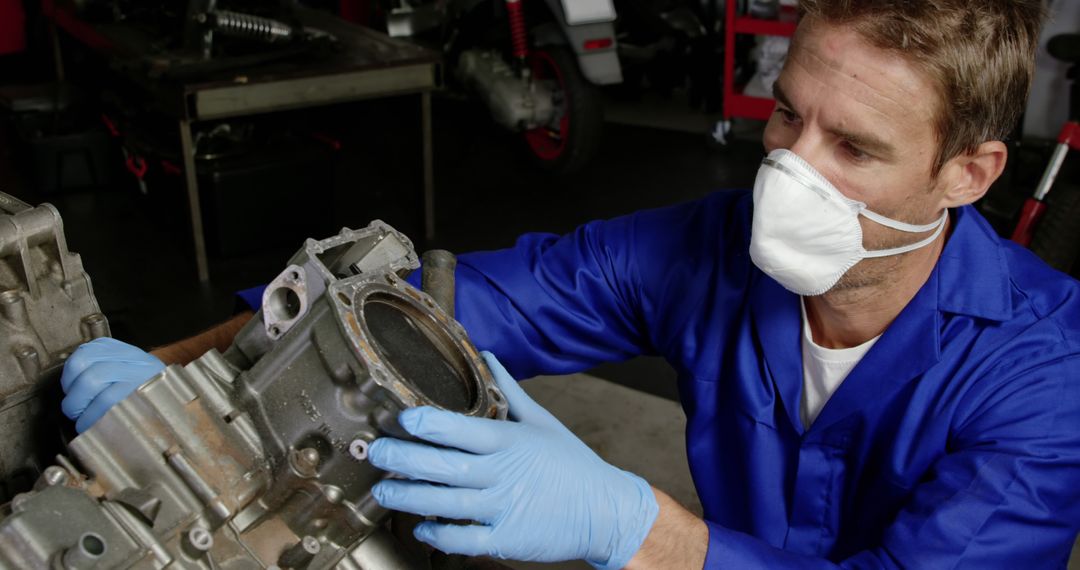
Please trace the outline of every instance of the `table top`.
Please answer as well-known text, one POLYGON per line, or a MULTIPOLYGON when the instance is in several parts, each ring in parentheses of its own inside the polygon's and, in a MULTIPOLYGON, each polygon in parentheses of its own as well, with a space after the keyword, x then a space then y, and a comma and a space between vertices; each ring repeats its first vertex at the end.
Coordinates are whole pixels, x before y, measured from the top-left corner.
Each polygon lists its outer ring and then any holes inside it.
POLYGON ((434 69, 441 57, 439 53, 342 20, 329 13, 298 6, 293 13, 302 25, 332 34, 336 39, 332 46, 317 48, 267 46, 265 54, 255 50, 251 55, 217 58, 206 61, 167 47, 159 32, 147 26, 124 22, 113 23, 89 22, 80 19, 70 10, 46 0, 42 9, 54 22, 81 43, 108 59, 111 67, 145 89, 157 94, 163 110, 177 115, 201 115, 188 99, 204 92, 245 92, 246 105, 253 105, 251 112, 271 111, 280 108, 317 104, 378 95, 380 90, 389 93, 435 87, 434 69), (363 92, 342 88, 335 90, 318 88, 325 79, 343 84, 362 82, 366 76, 384 76, 395 73, 413 74, 406 82, 378 80, 379 84, 363 92), (259 89, 275 89, 276 99, 273 104, 263 101, 251 102, 249 93, 259 89))

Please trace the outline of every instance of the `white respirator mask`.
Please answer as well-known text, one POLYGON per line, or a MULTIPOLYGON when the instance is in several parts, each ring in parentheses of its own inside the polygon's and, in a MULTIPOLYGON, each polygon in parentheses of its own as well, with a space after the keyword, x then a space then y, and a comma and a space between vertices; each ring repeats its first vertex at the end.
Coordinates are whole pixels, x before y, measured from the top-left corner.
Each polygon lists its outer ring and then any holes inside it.
POLYGON ((938 221, 927 225, 913 225, 888 218, 869 210, 866 204, 847 198, 810 164, 789 150, 779 149, 770 153, 764 160, 756 179, 754 191, 754 209, 750 254, 755 265, 790 291, 803 296, 821 295, 833 288, 844 274, 862 259, 891 256, 913 251, 933 243, 944 230, 948 216, 947 209, 938 221), (863 247, 863 235, 859 220, 860 215, 886 227, 909 233, 922 233, 935 230, 933 234, 923 240, 896 248, 868 251, 863 247))

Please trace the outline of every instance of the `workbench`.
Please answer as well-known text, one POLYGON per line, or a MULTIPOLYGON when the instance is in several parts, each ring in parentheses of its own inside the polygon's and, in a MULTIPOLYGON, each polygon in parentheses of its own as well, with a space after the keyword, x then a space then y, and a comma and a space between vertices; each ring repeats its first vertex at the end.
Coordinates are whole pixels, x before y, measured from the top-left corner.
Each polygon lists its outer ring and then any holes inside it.
POLYGON ((79 19, 72 9, 44 0, 42 10, 52 24, 58 78, 65 77, 55 31, 61 30, 81 44, 109 59, 110 67, 123 75, 126 80, 145 92, 152 107, 177 121, 198 278, 205 283, 210 277, 195 163, 192 127, 195 123, 386 97, 420 94, 423 174, 423 224, 426 239, 433 239, 435 215, 431 123, 431 93, 437 86, 439 54, 367 28, 352 25, 328 13, 298 6, 294 11, 301 24, 330 33, 337 39, 337 46, 328 57, 263 61, 229 69, 215 69, 214 61, 181 65, 168 52, 161 52, 160 39, 139 27, 124 23, 93 23, 79 19))

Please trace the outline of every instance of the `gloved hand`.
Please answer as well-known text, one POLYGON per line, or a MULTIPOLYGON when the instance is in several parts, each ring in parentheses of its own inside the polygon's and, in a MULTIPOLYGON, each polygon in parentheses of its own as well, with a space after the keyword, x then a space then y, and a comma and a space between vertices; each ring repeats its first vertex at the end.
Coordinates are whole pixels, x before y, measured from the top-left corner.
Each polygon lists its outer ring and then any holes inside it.
POLYGON ((509 403, 511 422, 474 418, 430 407, 411 408, 400 413, 399 422, 411 435, 442 447, 387 438, 377 439, 369 449, 369 461, 378 467, 419 481, 386 480, 373 487, 373 495, 383 507, 422 515, 474 521, 478 524, 458 525, 427 521, 416 526, 415 537, 445 552, 469 555, 487 555, 505 559, 549 562, 582 559, 601 569, 623 568, 640 548, 658 513, 657 501, 649 484, 639 477, 605 463, 546 410, 530 399, 490 352, 483 354, 509 403))
POLYGON ((65 363, 61 378, 62 387, 66 395, 62 402, 62 410, 66 416, 76 421, 76 430, 81 433, 90 427, 112 407, 149 379, 162 371, 166 367, 159 359, 136 347, 111 338, 98 338, 77 348, 65 363))

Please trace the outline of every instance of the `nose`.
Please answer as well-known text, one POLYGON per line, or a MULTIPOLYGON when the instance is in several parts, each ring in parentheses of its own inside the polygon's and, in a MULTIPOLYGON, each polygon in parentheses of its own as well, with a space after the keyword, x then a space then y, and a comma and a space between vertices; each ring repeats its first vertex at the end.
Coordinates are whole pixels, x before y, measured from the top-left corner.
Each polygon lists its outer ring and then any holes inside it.
POLYGON ((825 177, 832 180, 828 173, 832 166, 831 144, 828 135, 820 129, 813 117, 803 117, 798 128, 794 128, 783 123, 779 114, 771 118, 766 130, 764 139, 766 151, 771 152, 778 149, 786 149, 797 155, 825 177))
POLYGON ((839 176, 838 167, 835 162, 831 143, 825 135, 814 133, 813 129, 804 129, 787 149, 800 157, 822 176, 835 185, 839 176))
POLYGON ((825 164, 826 148, 825 142, 822 137, 816 135, 808 129, 803 130, 788 149, 790 151, 797 155, 808 163, 820 172, 825 164))

